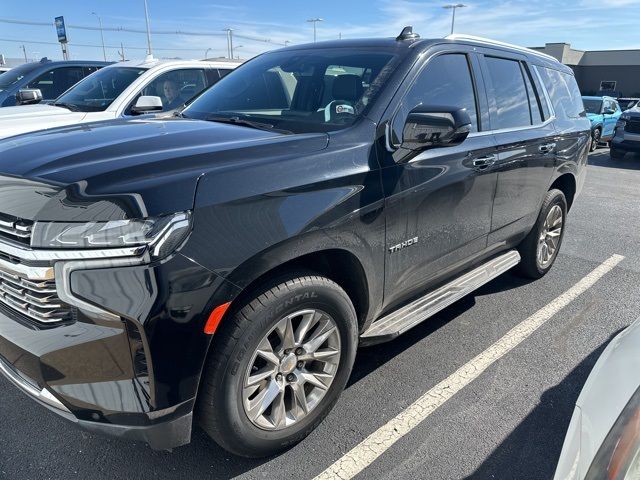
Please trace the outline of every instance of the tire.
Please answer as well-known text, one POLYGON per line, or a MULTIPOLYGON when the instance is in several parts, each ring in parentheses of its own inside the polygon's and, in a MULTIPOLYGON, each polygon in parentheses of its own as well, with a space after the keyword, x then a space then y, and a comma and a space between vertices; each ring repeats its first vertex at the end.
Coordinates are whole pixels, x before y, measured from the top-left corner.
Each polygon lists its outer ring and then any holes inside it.
POLYGON ((534 279, 541 278, 550 270, 556 258, 564 236, 567 212, 567 202, 563 192, 557 189, 551 189, 547 194, 544 200, 536 222, 531 231, 518 247, 522 259, 516 270, 520 275, 534 279), (548 228, 547 224, 556 224, 556 218, 560 218, 559 231, 557 229, 557 224, 552 228, 548 228), (549 254, 548 260, 545 255, 544 244, 546 244, 546 254, 549 254), (544 232, 548 232, 543 241, 542 236, 544 232), (545 261, 540 261, 541 251, 545 261), (551 254, 551 245, 556 245, 551 254), (553 210, 554 216, 548 221, 553 210))
POLYGON ((275 280, 249 295, 247 300, 223 320, 212 341, 199 395, 197 411, 201 426, 212 439, 226 450, 240 456, 256 458, 275 454, 301 441, 319 425, 336 403, 350 376, 358 343, 357 317, 353 305, 343 289, 327 278, 307 273, 297 273, 275 280), (306 332, 305 341, 315 336, 319 339, 329 330, 331 335, 320 343, 312 355, 312 343, 297 342, 303 322, 312 322, 317 318, 317 323, 306 332), (261 408, 252 406, 266 404, 256 400, 264 393, 266 399, 274 391, 279 392, 263 414, 259 414, 261 408), (291 325, 296 348, 286 355, 282 345, 291 345, 291 340, 285 341, 287 325, 291 325), (247 386, 265 372, 270 375, 254 385, 247 386), (322 360, 310 360, 308 355, 331 356, 322 360), (327 389, 320 388, 317 383, 319 378, 327 389), (268 354, 270 347, 276 358, 268 354), (308 375, 313 371, 314 382, 308 375), (336 360, 335 349, 340 352, 336 360))
POLYGON ((610 148, 610 157, 613 159, 622 159, 625 157, 626 153, 627 152, 614 148, 610 148))
POLYGON ((598 127, 592 131, 590 148, 589 149, 590 152, 594 152, 596 150, 601 139, 601 131, 598 127))

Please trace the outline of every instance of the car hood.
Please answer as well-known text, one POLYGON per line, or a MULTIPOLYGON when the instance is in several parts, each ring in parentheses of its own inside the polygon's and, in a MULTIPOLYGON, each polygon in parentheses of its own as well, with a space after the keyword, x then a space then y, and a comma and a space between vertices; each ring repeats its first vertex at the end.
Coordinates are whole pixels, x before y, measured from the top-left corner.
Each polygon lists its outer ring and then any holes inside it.
POLYGON ((235 163, 287 154, 302 154, 327 148, 328 135, 323 133, 313 134, 289 135, 234 125, 176 118, 146 118, 87 123, 41 131, 0 140, 0 212, 27 219, 81 221, 103 219, 130 218, 158 215, 193 208, 197 178, 221 168, 233 168, 235 163))
POLYGON ((625 117, 631 117, 635 119, 640 118, 640 108, 635 107, 635 108, 624 111, 623 113, 625 117))
POLYGON ((75 124, 82 121, 86 117, 87 113, 83 112, 73 112, 67 109, 45 104, 39 104, 37 105, 29 105, 8 107, 0 108, 0 138, 4 138, 43 129, 75 124))

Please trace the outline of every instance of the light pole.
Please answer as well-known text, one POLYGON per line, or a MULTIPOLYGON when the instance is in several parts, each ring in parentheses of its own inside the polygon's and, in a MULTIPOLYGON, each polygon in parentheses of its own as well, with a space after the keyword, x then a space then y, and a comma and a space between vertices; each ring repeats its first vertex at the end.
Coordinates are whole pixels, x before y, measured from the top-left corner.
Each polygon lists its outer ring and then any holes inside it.
MULTIPOLYGON (((239 45, 235 47, 235 48, 236 53, 238 49, 243 48, 244 48, 244 45, 239 45)), ((239 54, 237 58, 240 59, 240 58, 239 54)))
POLYGON ((148 56, 152 56, 151 34, 150 31, 150 24, 148 11, 147 0, 144 0, 145 17, 146 21, 146 31, 147 35, 148 51, 148 56))
POLYGON ((104 40, 103 29, 101 18, 96 12, 92 12, 92 15, 96 16, 98 20, 100 29, 101 39, 103 54, 103 58, 106 63, 106 53, 104 40))
POLYGON ((228 58, 232 59, 234 58, 233 53, 233 29, 229 28, 226 28, 228 29, 223 30, 227 32, 228 54, 228 58))
POLYGON ((314 43, 316 43, 316 25, 318 22, 322 22, 324 20, 321 18, 314 18, 312 19, 308 19, 307 22, 312 23, 313 23, 313 33, 314 43))
POLYGON ((457 8, 463 8, 467 6, 463 4, 458 3, 460 4, 452 4, 444 5, 443 8, 452 10, 451 35, 452 34, 454 33, 455 16, 455 13, 457 8))
POLYGON ((25 59, 25 63, 28 63, 27 53, 26 52, 26 48, 24 44, 21 47, 21 48, 23 51, 24 57, 25 59))
POLYGON ((205 52, 204 58, 205 60, 209 57, 207 56, 209 51, 214 50, 211 48, 207 48, 205 52))
POLYGON ((287 47, 290 42, 291 44, 291 41, 287 40, 284 41, 284 46, 287 47))

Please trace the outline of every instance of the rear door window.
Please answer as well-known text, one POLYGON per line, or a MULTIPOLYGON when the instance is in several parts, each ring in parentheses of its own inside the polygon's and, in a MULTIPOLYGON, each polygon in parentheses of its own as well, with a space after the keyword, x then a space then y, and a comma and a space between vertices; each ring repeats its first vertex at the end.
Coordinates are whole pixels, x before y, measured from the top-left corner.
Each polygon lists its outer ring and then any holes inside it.
POLYGON ((492 129, 498 129, 516 128, 533 125, 529 97, 520 61, 495 57, 485 57, 490 79, 490 90, 492 90, 495 101, 495 118, 492 118, 492 129))

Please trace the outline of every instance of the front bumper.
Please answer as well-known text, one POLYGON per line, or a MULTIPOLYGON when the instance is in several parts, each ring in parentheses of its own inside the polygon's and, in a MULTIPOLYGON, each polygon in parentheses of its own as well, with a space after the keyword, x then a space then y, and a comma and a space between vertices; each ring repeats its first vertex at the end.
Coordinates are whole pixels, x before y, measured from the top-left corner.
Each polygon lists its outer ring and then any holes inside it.
POLYGON ((611 141, 611 147, 620 150, 628 152, 640 152, 640 134, 637 134, 621 131, 617 129, 614 136, 611 141))
MULTIPOLYGON (((56 323, 39 322, 0 301, 0 372, 30 397, 54 412, 86 429, 123 438, 145 441, 154 449, 168 449, 189 443, 191 434, 192 416, 200 378, 210 339, 202 330, 213 304, 228 302, 236 293, 235 288, 207 269, 178 253, 162 262, 151 263, 142 251, 122 258, 100 258, 76 259, 71 252, 63 252, 63 258, 48 260, 55 273, 57 296, 72 308, 72 318, 56 323)), ((9 251, 27 257, 36 251, 10 245, 0 240, 0 255, 9 251)), ((37 254, 37 259, 18 258, 25 276, 35 261, 42 273, 42 254, 37 254)))

